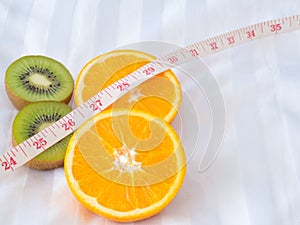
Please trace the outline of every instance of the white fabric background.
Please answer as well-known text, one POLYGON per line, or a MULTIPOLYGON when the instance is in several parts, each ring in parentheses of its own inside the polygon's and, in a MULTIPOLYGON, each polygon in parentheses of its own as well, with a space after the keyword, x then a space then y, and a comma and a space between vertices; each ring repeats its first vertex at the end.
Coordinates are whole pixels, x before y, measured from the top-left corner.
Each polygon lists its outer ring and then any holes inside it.
MULTIPOLYGON (((160 214, 147 220, 130 224, 146 225, 174 224, 214 225, 300 225, 300 103, 300 31, 260 40, 224 51, 204 59, 218 83, 223 93, 226 106, 227 131, 219 156, 212 166, 203 173, 198 173, 193 166, 188 166, 187 176, 182 189, 173 202, 160 214)), ((296 14, 300 12, 300 1, 294 0, 149 0, 142 1, 138 0, 76 0, 0 0, 0 79, 4 81, 5 70, 11 62, 25 54, 42 54, 58 59, 67 66, 75 78, 83 65, 93 57, 122 45, 140 41, 164 41, 180 45, 184 45, 244 26, 264 20, 296 14)), ((17 224, 54 224, 115 224, 91 213, 79 204, 70 192, 66 184, 63 169, 41 172, 22 167, 13 174, 0 178, 0 224, 6 225, 17 224)), ((4 152, 11 147, 11 124, 17 112, 9 102, 4 89, 4 82, 0 82, 0 151, 4 152)), ((190 87, 184 87, 188 93, 190 87)), ((200 115, 202 109, 197 109, 200 115)))

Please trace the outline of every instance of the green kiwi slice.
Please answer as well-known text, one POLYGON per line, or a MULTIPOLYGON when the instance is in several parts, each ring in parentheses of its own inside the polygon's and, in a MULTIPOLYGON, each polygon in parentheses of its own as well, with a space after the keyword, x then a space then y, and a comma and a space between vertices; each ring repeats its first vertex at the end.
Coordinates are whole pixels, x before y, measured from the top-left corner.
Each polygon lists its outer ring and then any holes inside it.
MULTIPOLYGON (((39 102, 31 103, 24 107, 16 116, 14 120, 12 130, 13 138, 13 146, 21 143, 27 139, 55 122, 67 114, 72 110, 68 105, 58 102, 48 101, 46 102, 39 102)), ((32 168, 39 169, 50 169, 61 166, 62 167, 66 149, 70 138, 70 135, 55 144, 28 162, 26 165, 32 168)))
POLYGON ((74 84, 74 80, 70 73, 64 65, 57 61, 48 57, 36 55, 30 55, 19 58, 6 69, 5 84, 8 96, 15 107, 20 110, 26 105, 32 102, 43 101, 57 101, 67 103, 71 100, 74 84))

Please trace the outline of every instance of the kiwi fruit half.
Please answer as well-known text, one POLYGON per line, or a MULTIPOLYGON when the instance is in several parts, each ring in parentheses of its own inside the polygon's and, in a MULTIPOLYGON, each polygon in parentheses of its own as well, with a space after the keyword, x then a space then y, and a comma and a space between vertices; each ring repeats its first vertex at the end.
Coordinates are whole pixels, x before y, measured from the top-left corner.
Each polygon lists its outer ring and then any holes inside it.
MULTIPOLYGON (((61 118, 72 110, 71 107, 63 103, 52 101, 48 101, 44 102, 39 102, 31 103, 24 107, 16 116, 13 123, 12 132, 12 141, 14 146, 21 143, 40 131, 45 128, 52 124, 61 118)), ((32 168, 39 169, 50 169, 61 166, 62 167, 66 149, 71 135, 69 135, 29 161, 26 165, 32 168)))
POLYGON ((6 70, 5 83, 7 93, 9 98, 15 107, 19 110, 23 108, 26 105, 32 102, 43 101, 55 101, 68 103, 71 99, 74 86, 74 82, 73 78, 68 70, 64 65, 57 61, 48 57, 36 55, 28 55, 20 58, 13 62, 6 70))

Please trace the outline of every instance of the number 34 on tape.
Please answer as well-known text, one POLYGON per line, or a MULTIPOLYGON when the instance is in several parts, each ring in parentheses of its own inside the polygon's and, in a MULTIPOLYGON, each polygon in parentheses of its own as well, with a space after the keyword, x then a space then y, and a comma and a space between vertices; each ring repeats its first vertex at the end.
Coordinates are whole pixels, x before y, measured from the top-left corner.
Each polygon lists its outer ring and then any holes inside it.
POLYGON ((266 37, 286 32, 294 31, 300 29, 300 16, 296 15, 272 20, 259 23, 248 26, 219 35, 191 44, 168 53, 147 64, 101 91, 90 99, 56 122, 33 136, 27 140, 4 153, 0 157, 0 174, 5 174, 13 171, 24 164, 28 161, 71 133, 78 128, 87 120, 100 112, 126 93, 155 75, 169 69, 191 61, 198 58, 204 57, 222 50, 257 39, 266 37))

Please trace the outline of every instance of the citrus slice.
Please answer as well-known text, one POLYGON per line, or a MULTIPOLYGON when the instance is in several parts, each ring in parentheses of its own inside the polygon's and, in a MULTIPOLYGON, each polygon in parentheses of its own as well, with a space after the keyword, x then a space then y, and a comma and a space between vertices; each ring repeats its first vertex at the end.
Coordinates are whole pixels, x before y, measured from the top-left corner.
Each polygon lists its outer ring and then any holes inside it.
POLYGON ((179 191, 184 179, 186 168, 185 154, 179 138, 171 125, 160 118, 156 118, 142 111, 133 111, 122 110, 118 111, 106 110, 88 121, 74 133, 69 143, 65 159, 65 172, 68 185, 75 196, 82 204, 92 211, 109 219, 122 222, 129 222, 147 218, 158 213, 169 204, 179 191))
MULTIPOLYGON (((155 57, 146 53, 134 50, 116 50, 96 57, 86 64, 80 72, 76 81, 74 92, 74 99, 77 106, 84 102, 108 86, 155 59, 155 57)), ((121 108, 132 109, 146 112, 164 119, 168 122, 171 122, 175 117, 178 111, 181 100, 181 95, 182 93, 179 81, 171 70, 169 70, 154 77, 130 91, 117 101, 112 107, 120 109, 121 108)), ((126 89, 126 83, 124 87, 126 89)))

